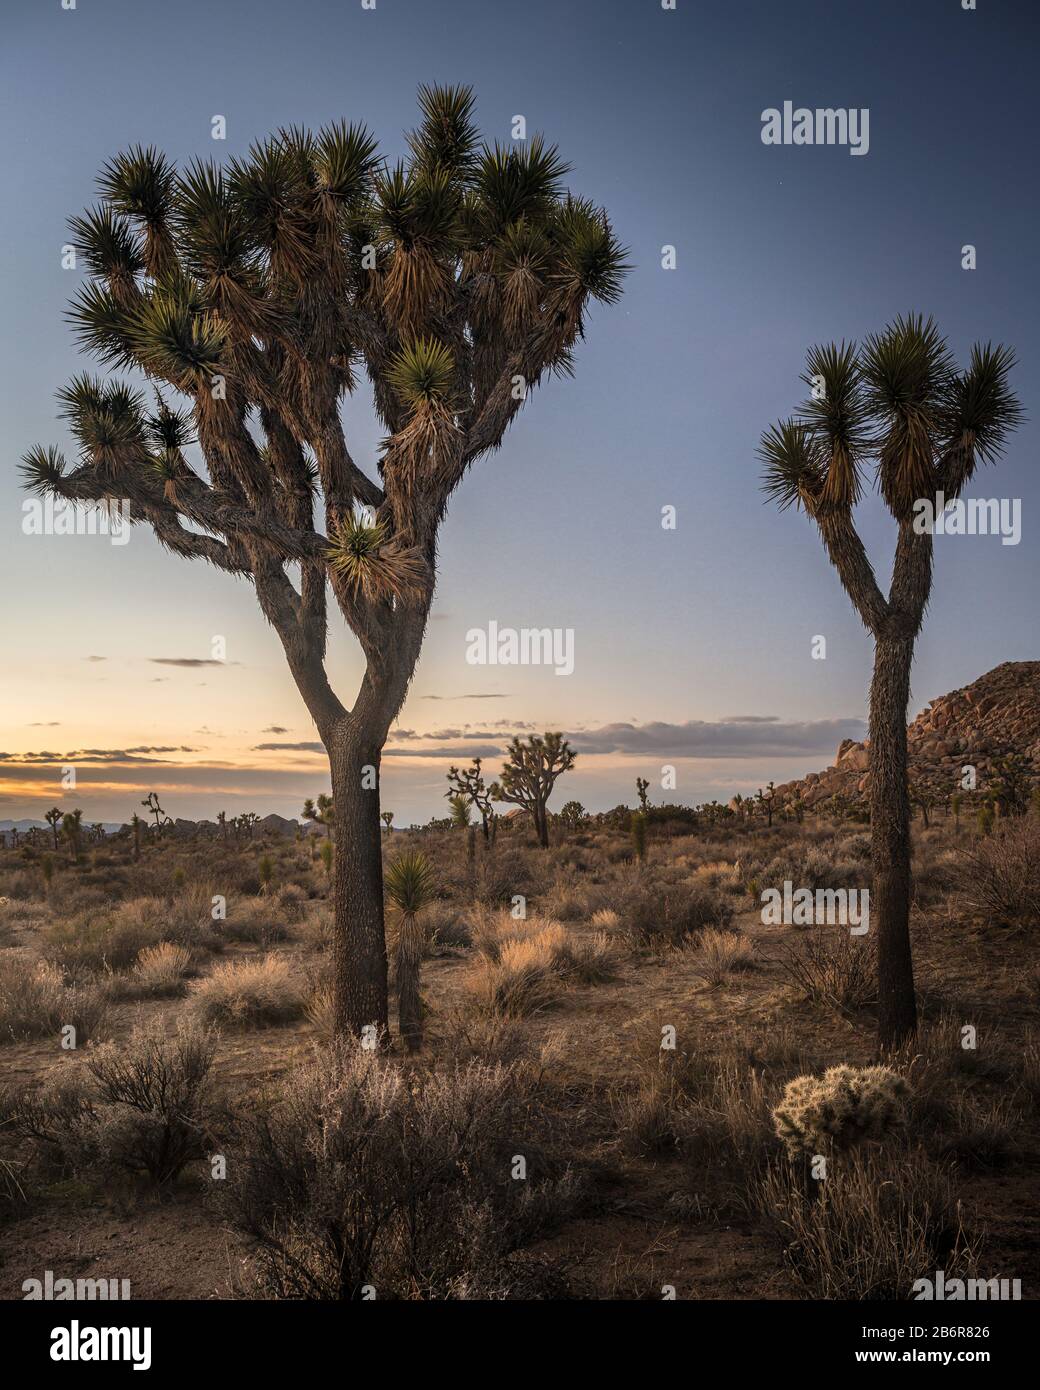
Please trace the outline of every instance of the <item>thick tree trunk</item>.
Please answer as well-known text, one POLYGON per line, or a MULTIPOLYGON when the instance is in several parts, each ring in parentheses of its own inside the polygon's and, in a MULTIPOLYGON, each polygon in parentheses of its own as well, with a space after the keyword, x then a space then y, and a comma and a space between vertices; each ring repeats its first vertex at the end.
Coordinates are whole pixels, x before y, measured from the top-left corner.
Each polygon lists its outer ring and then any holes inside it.
POLYGON ((914 638, 882 636, 877 639, 870 702, 870 795, 873 887, 870 912, 877 934, 879 1007, 878 1034, 882 1052, 899 1046, 916 1033, 917 1021, 909 922, 911 883, 910 846, 910 809, 907 782, 907 714, 914 638))
POLYGON ((536 831, 540 846, 544 848, 549 848, 549 839, 547 815, 546 810, 544 806, 535 806, 534 811, 534 818, 536 831))
POLYGON ((328 742, 337 832, 334 857, 334 910, 335 914, 334 983, 336 1029, 339 1033, 365 1038, 373 1035, 382 1047, 389 1044, 387 962, 384 929, 382 864, 378 775, 382 742, 367 738, 348 720, 334 731, 328 742), (375 1035, 365 1032, 374 1026, 375 1035))

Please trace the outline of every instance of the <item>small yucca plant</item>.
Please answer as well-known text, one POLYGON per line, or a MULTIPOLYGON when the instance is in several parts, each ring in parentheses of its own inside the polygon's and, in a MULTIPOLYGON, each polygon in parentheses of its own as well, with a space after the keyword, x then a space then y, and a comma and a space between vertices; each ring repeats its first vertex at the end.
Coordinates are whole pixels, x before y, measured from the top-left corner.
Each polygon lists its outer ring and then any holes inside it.
POLYGON ((258 869, 258 873, 261 889, 261 893, 268 894, 272 885, 274 874, 274 865, 270 855, 265 855, 260 858, 258 869))
POLYGON ((408 1051, 413 1052, 421 1048, 423 1005, 420 989, 421 968, 426 946, 425 932, 417 920, 418 914, 433 901, 436 895, 436 885, 432 866, 426 855, 420 852, 407 852, 398 856, 387 868, 384 878, 384 892, 400 915, 394 955, 394 972, 398 996, 399 1026, 402 1038, 408 1051))

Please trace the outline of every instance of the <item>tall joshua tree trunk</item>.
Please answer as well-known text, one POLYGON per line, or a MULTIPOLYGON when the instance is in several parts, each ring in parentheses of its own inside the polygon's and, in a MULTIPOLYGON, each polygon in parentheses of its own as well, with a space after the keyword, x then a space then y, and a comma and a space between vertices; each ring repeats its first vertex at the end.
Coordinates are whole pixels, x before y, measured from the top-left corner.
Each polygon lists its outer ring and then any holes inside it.
POLYGON ((334 731, 328 746, 338 833, 334 854, 333 887, 336 929, 334 957, 334 984, 337 1024, 351 1034, 364 1036, 364 1029, 374 1025, 377 1037, 384 1041, 388 1035, 387 990, 387 961, 384 932, 382 862, 378 779, 382 741, 366 737, 349 719, 334 731))
POLYGON ((884 1045, 895 1045, 916 1032, 917 1019, 909 923, 911 887, 910 840, 910 809, 907 782, 907 716, 913 648, 912 637, 880 637, 876 642, 869 712, 871 841, 873 876, 872 915, 875 920, 878 951, 879 1037, 884 1045))

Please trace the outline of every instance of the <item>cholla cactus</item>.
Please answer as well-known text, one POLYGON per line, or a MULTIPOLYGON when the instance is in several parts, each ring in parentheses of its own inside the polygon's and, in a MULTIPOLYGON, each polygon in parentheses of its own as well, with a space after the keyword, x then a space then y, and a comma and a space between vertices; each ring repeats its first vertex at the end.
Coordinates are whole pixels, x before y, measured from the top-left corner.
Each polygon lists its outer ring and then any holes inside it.
POLYGON ((777 1135, 785 1144, 790 1156, 836 1149, 847 1149, 864 1140, 880 1140, 906 1121, 906 1099, 909 1089, 906 1080, 887 1067, 856 1068, 842 1064, 826 1071, 822 1077, 800 1076, 788 1083, 780 1103, 772 1113, 777 1135))

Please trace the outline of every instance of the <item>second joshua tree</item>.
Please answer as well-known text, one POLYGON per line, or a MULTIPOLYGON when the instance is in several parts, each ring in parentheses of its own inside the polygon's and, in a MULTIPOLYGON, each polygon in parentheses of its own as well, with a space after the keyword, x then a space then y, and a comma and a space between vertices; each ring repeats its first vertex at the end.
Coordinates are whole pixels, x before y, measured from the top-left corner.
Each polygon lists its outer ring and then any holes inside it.
POLYGON ((912 316, 898 319, 862 344, 818 346, 810 350, 803 378, 812 393, 796 418, 779 422, 763 435, 759 451, 765 467, 764 489, 783 509, 796 504, 816 523, 829 558, 876 647, 869 708, 870 792, 873 882, 871 905, 877 932, 880 1047, 891 1049, 915 1033, 917 1020, 909 926, 911 875, 906 723, 914 645, 931 591, 933 535, 928 510, 958 498, 980 463, 994 462, 1021 416, 1020 405, 1007 384, 1014 355, 1005 347, 974 346, 967 369, 960 371, 934 321, 912 316), (853 518, 866 465, 873 465, 875 483, 898 528, 891 584, 886 598, 878 584, 853 518))

